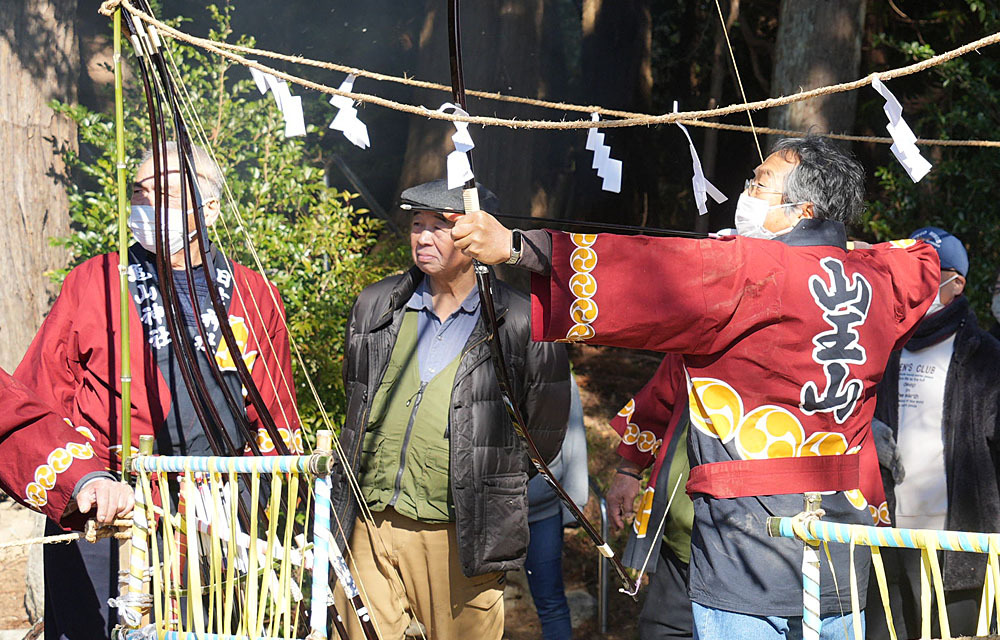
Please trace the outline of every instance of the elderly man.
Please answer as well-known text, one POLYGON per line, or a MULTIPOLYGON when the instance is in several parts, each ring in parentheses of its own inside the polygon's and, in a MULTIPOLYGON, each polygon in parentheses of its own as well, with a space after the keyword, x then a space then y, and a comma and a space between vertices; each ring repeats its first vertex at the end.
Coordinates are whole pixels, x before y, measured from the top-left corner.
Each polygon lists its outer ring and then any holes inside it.
MULTIPOLYGON (((691 473, 687 487, 695 507, 689 580, 696 637, 783 637, 800 632, 802 621, 801 542, 768 537, 765 520, 772 515, 792 516, 802 510, 804 492, 824 492, 823 505, 829 520, 867 524, 884 519, 885 507, 870 423, 875 406, 874 390, 892 350, 903 345, 933 300, 940 274, 936 252, 916 240, 847 251, 845 225, 861 214, 864 176, 860 165, 820 137, 781 140, 748 182, 735 211, 739 237, 700 240, 508 231, 486 212, 453 216, 455 245, 486 264, 505 262, 520 247, 520 264, 532 271, 534 337, 544 340, 568 339, 681 354, 689 381, 691 473)), ((846 579, 837 593, 827 566, 822 567, 822 637, 842 637, 851 616, 842 616, 840 603, 848 599, 846 579)), ((842 576, 848 575, 847 545, 832 547, 834 568, 842 576)), ((866 575, 867 555, 859 551, 857 559, 866 575)))
MULTIPOLYGON (((443 179, 406 189, 401 198, 414 212, 409 236, 414 268, 367 287, 357 299, 348 322, 344 371, 348 411, 340 441, 360 485, 358 494, 346 481, 334 489, 334 503, 364 589, 362 595, 384 638, 401 638, 407 626, 406 608, 426 627, 428 639, 500 639, 503 633, 503 572, 524 566, 529 531, 526 493, 530 464, 508 418, 490 359, 488 339, 471 259, 454 247, 451 224, 437 210, 462 208, 461 189, 448 190, 443 179)), ((520 404, 529 431, 546 461, 557 455, 566 429, 570 394, 568 362, 563 346, 532 343, 528 297, 494 280, 494 293, 501 343, 514 385, 512 401, 520 404)), ((486 209, 495 210, 497 198, 480 187, 480 199, 486 209)), ((361 638, 356 618, 347 615, 350 638, 361 638)), ((342 589, 336 590, 339 611, 349 610, 342 589)))
MULTIPOLYGON (((1000 531, 1000 370, 1000 344, 980 327, 964 293, 970 262, 961 240, 941 228, 925 227, 910 236, 932 245, 940 256, 941 276, 938 296, 904 348, 892 355, 878 391, 875 428, 893 434, 879 443, 897 443, 895 461, 886 465, 885 481, 889 510, 896 527, 991 532, 1000 531)), ((986 568, 986 557, 971 553, 943 552, 941 570, 952 635, 974 635, 986 568)), ((906 549, 883 550, 898 637, 915 637, 920 634, 920 551, 906 549)), ((869 637, 889 638, 880 605, 875 606, 880 612, 871 620, 869 637)), ((936 636, 937 617, 932 615, 936 636)))
MULTIPOLYGON (((182 211, 180 164, 176 147, 170 146, 164 159, 168 188, 162 195, 167 233, 163 234, 175 286, 170 293, 157 272, 154 205, 157 186, 151 154, 147 153, 136 174, 129 223, 137 242, 128 250, 130 357, 132 378, 131 415, 133 447, 141 435, 154 435, 158 453, 166 455, 239 455, 252 437, 261 453, 274 453, 274 442, 265 430, 261 412, 269 413, 290 450, 299 450, 301 441, 293 388, 287 331, 277 290, 259 274, 231 261, 213 246, 208 248, 211 265, 202 264, 197 238, 188 238, 196 305, 185 273, 184 228, 194 229, 194 210, 182 211), (234 358, 242 358, 264 402, 262 407, 245 400, 234 358), (180 337, 169 333, 164 305, 169 292, 177 301, 180 337), (206 269, 212 269, 218 296, 228 308, 224 318, 213 312, 206 269), (182 380, 184 364, 200 371, 206 387, 190 390, 182 380), (222 322, 229 323, 240 351, 232 355, 219 329, 222 322), (175 339, 185 340, 195 357, 189 361, 175 339)), ((103 465, 113 471, 120 465, 121 447, 117 429, 122 411, 120 391, 120 308, 118 255, 113 253, 93 257, 70 272, 55 303, 14 375, 86 437, 103 465)), ((115 621, 107 605, 108 598, 117 594, 117 562, 109 541, 96 545, 47 545, 45 549, 47 638, 107 638, 115 621)), ((208 224, 214 223, 221 211, 222 174, 206 152, 195 146, 194 159, 201 209, 208 224)), ((49 521, 48 532, 58 533, 57 523, 49 521)))

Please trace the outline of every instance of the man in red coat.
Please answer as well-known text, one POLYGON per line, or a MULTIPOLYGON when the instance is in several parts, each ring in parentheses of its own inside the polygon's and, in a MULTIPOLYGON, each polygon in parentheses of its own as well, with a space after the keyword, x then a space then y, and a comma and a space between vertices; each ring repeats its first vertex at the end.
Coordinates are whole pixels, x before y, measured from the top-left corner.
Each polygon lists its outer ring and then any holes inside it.
MULTIPOLYGON (((681 354, 689 383, 691 473, 687 487, 695 506, 689 582, 697 637, 781 637, 802 624, 801 542, 768 537, 765 522, 770 515, 792 516, 803 509, 803 492, 827 492, 822 501, 829 520, 852 523, 889 522, 870 425, 875 406, 875 388, 891 352, 904 344, 932 302, 940 280, 937 253, 923 242, 903 241, 848 251, 845 225, 857 218, 863 207, 863 172, 860 165, 820 137, 781 140, 748 182, 735 211, 738 237, 703 240, 509 231, 484 212, 454 216, 456 245, 484 263, 518 262, 532 271, 533 332, 536 339, 580 341, 681 354)), ((839 579, 839 594, 824 556, 822 563, 821 637, 837 638, 850 628, 850 615, 840 615, 850 581, 839 579)), ((834 570, 846 577, 849 559, 847 545, 832 545, 834 570)), ((868 558, 866 550, 856 552, 861 575, 867 575, 868 558)))
MULTIPOLYGON (((284 310, 275 287, 260 274, 234 262, 212 246, 208 248, 209 262, 203 265, 196 236, 189 234, 190 280, 185 272, 185 227, 195 229, 194 211, 182 211, 181 176, 176 147, 170 146, 165 157, 168 191, 162 194, 166 223, 164 242, 168 247, 179 330, 194 357, 190 360, 169 330, 166 309, 168 289, 157 274, 154 211, 156 181, 150 152, 141 164, 135 179, 129 225, 137 242, 128 249, 130 357, 132 382, 131 421, 133 447, 142 435, 154 435, 157 453, 168 455, 238 455, 250 448, 263 454, 275 453, 275 442, 264 426, 267 413, 290 452, 302 451, 284 310), (245 390, 233 358, 242 358, 263 401, 259 406, 245 390), (185 365, 204 380, 204 387, 189 390, 183 379, 185 365), (221 323, 228 323, 240 351, 234 356, 222 336, 221 323), (214 281, 216 296, 228 310, 223 318, 213 310, 211 285, 214 281)), ((93 257, 70 272, 54 305, 14 375, 88 438, 97 459, 110 470, 119 469, 122 439, 117 430, 121 417, 119 260, 116 252, 93 257)), ((110 544, 46 546, 46 634, 47 638, 107 638, 115 622, 106 604, 117 592, 117 563, 110 544)), ((198 180, 197 202, 210 226, 221 213, 222 174, 208 154, 196 146, 193 156, 198 180)), ((56 522, 48 522, 49 533, 59 532, 56 522)))
POLYGON ((134 504, 132 489, 114 478, 96 458, 92 444, 83 432, 73 429, 69 422, 57 417, 24 386, 0 368, 0 460, 0 489, 20 502, 68 528, 82 528, 86 516, 93 509, 96 520, 102 524, 109 524, 119 517, 128 516, 134 504))

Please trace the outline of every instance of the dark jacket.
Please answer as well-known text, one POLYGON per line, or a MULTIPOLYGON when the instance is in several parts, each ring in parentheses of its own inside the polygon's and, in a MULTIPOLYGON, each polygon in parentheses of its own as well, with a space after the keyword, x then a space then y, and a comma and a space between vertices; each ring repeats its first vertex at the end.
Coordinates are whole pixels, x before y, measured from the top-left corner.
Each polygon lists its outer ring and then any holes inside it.
MULTIPOLYGON (((528 540, 526 493, 529 471, 534 472, 521 441, 515 433, 503 403, 491 359, 482 313, 464 348, 451 395, 450 422, 450 478, 460 562, 465 576, 523 567, 528 540)), ((509 370, 515 402, 519 405, 530 433, 546 462, 558 453, 567 427, 570 390, 568 360, 564 346, 531 341, 530 306, 527 296, 494 279, 493 289, 502 348, 509 370)), ((363 439, 371 403, 381 383, 402 322, 406 303, 424 275, 415 267, 402 275, 392 276, 366 288, 357 299, 348 323, 343 374, 347 401, 346 421, 339 439, 353 476, 358 474, 363 439)), ((341 479, 333 488, 334 507, 349 539, 359 505, 348 483, 341 479)), ((344 546, 344 536, 337 541, 344 546)))
MULTIPOLYGON (((998 479, 1000 455, 1000 344, 978 325, 971 309, 956 333, 953 352, 946 378, 942 421, 948 505, 945 527, 949 530, 984 532, 1000 532, 1000 483, 998 479)), ((950 590, 983 588, 986 557, 980 553, 944 552, 942 571, 945 589, 950 590)), ((878 390, 878 400, 875 417, 887 423, 895 436, 898 432, 898 393, 900 352, 893 352, 878 390)), ((882 472, 890 514, 895 524, 895 486, 890 473, 882 472)))

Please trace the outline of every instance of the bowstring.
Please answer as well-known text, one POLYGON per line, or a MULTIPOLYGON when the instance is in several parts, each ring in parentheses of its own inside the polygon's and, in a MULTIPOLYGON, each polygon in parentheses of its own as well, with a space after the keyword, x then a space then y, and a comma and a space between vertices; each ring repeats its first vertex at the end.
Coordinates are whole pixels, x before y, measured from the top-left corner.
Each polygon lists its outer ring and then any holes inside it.
MULTIPOLYGON (((170 66, 169 70, 181 92, 180 103, 185 114, 193 124, 192 128, 203 147, 218 166, 218 159, 185 83, 174 60, 170 47, 164 46, 170 66)), ((295 338, 287 329, 288 323, 285 312, 279 304, 274 286, 267 286, 268 292, 277 314, 285 326, 290 345, 326 428, 334 431, 333 423, 320 396, 295 338)), ((361 491, 360 483, 348 464, 348 458, 338 438, 332 438, 334 449, 340 459, 345 478, 359 506, 359 511, 384 553, 388 555, 388 548, 375 526, 374 518, 361 491)), ((266 271, 228 181, 223 173, 223 190, 229 209, 235 217, 242 240, 258 271, 263 275, 266 271)), ((336 510, 332 510, 345 545, 351 563, 355 570, 354 578, 369 603, 367 591, 357 571, 357 564, 348 546, 341 520, 336 510)), ((240 240, 230 227, 226 216, 220 213, 219 220, 231 245, 236 245, 240 240)), ((405 588, 400 577, 392 572, 396 580, 389 581, 401 602, 408 603, 405 597, 405 588)), ((291 398, 290 386, 284 371, 279 369, 280 380, 291 398)), ((255 310, 260 317, 260 306, 252 289, 247 289, 255 310)), ((269 382, 274 385, 274 377, 270 371, 265 358, 261 358, 269 382)), ((248 309, 239 287, 233 287, 242 305, 248 309)), ((213 225, 211 232, 218 243, 222 239, 219 230, 213 225)), ((276 398, 284 414, 284 407, 279 394, 276 398)), ((273 350, 273 341, 265 330, 265 335, 273 350)), ((377 620, 372 616, 379 634, 377 620)), ((296 406, 296 416, 301 420, 296 406)), ((421 627, 421 637, 426 638, 421 627)))
POLYGON ((677 491, 683 479, 683 475, 680 475, 677 480, 669 498, 662 517, 656 529, 654 537, 649 547, 645 558, 637 576, 635 586, 636 592, 647 568, 657 541, 662 534, 663 528, 670 512, 670 509, 677 491))
MULTIPOLYGON (((714 0, 720 20, 722 31, 725 38, 740 92, 744 103, 747 103, 746 95, 737 64, 725 20, 719 0, 714 0)), ((746 112, 760 160, 763 164, 764 159, 758 136, 753 120, 751 111, 747 108, 746 112)))

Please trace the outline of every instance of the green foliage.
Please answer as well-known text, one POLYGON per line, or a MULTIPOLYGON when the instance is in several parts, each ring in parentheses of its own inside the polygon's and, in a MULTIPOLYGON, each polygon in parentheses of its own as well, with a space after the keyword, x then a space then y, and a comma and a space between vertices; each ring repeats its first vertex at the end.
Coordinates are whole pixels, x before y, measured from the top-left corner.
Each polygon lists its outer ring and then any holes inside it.
MULTIPOLYGON (((289 332, 303 358, 295 374, 300 413, 310 441, 323 419, 301 369, 307 371, 334 426, 339 427, 345 407, 340 375, 345 321, 360 289, 404 264, 407 254, 394 244, 377 249, 375 243, 382 225, 351 205, 353 195, 325 187, 315 125, 309 125, 307 138, 285 139, 283 121, 270 95, 261 97, 247 71, 197 49, 170 44, 179 80, 196 116, 186 118, 193 133, 197 122, 204 128, 210 150, 215 153, 233 198, 214 230, 217 244, 236 261, 256 269, 258 257, 265 275, 277 285, 286 308, 289 332)), ((117 213, 113 114, 97 113, 78 105, 54 103, 53 108, 73 119, 78 125, 81 153, 63 152, 75 178, 67 184, 74 234, 55 242, 71 251, 74 266, 96 254, 117 250, 117 213)), ((149 143, 149 127, 140 77, 125 83, 125 130, 128 173, 133 176, 140 156, 149 143)), ((231 9, 208 8, 215 26, 208 37, 221 40, 230 36, 231 9)), ((243 37, 236 42, 253 47, 253 39, 243 37)), ((69 268, 53 274, 60 281, 69 268)))
MULTIPOLYGON (((890 154, 876 170, 877 189, 864 219, 865 231, 878 240, 905 237, 919 227, 933 225, 950 231, 963 241, 971 257, 967 293, 984 327, 993 324, 988 310, 995 273, 1000 264, 1000 235, 995 233, 1000 215, 995 176, 1000 175, 1000 150, 991 148, 921 147, 921 151, 935 167, 920 183, 914 184, 890 154)), ((904 116, 919 137, 951 139, 995 139, 1000 120, 1000 63, 995 52, 988 49, 934 67, 930 71, 887 83, 904 105, 904 116)), ((967 0, 967 7, 931 10, 926 16, 909 15, 918 20, 916 33, 879 34, 874 43, 888 51, 887 67, 913 63, 1000 29, 1000 10, 991 3, 967 0)), ((885 126, 879 98, 862 109, 873 123, 881 119, 880 128, 885 126)))

